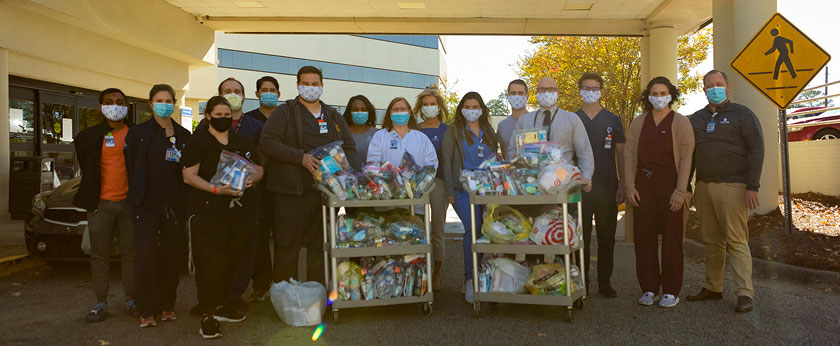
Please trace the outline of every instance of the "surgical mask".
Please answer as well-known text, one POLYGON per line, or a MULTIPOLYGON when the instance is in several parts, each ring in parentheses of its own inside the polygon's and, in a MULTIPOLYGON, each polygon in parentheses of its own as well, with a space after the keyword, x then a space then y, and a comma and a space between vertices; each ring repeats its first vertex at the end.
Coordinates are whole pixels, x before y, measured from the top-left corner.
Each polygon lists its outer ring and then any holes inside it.
POLYGON ((599 91, 581 90, 580 93, 584 103, 589 104, 597 103, 601 97, 601 92, 599 91))
POLYGON ((242 107, 242 103, 243 97, 239 95, 231 93, 232 94, 228 94, 224 95, 224 97, 230 104, 232 113, 233 112, 238 112, 242 107))
POLYGON ((556 102, 558 98, 557 92, 545 92, 541 93, 536 93, 536 97, 540 105, 544 108, 550 108, 556 105, 556 102))
POLYGON ((407 124, 410 118, 410 114, 407 112, 399 112, 397 113, 392 113, 391 115, 391 119, 394 125, 401 126, 403 126, 407 124))
POLYGON ((423 115, 427 118, 435 118, 437 117, 439 113, 439 109, 437 105, 430 105, 428 106, 424 106, 422 107, 422 111, 423 115))
POLYGON ((174 111, 174 104, 166 103, 154 103, 153 106, 153 112, 158 116, 162 118, 166 118, 170 116, 174 111))
POLYGON ((508 95, 507 99, 510 105, 513 110, 520 110, 525 108, 527 103, 527 97, 522 95, 508 95))
POLYGON ((364 125, 368 120, 368 116, 369 118, 368 112, 353 112, 351 113, 352 117, 352 122, 357 125, 364 125))
POLYGON ((726 87, 713 87, 706 90, 705 93, 709 102, 712 104, 720 104, 724 102, 727 98, 726 91, 726 87))
POLYGON ((278 100, 279 95, 277 93, 269 92, 265 92, 260 95, 260 102, 263 106, 271 108, 276 107, 278 100))
POLYGON ((103 114, 108 120, 115 121, 119 121, 125 118, 128 111, 128 107, 124 106, 116 105, 102 105, 101 110, 103 114))
POLYGON ((654 110, 661 110, 667 107, 671 101, 672 100, 671 95, 666 95, 660 97, 648 96, 648 100, 650 101, 653 106, 654 110))
POLYGON ((462 109, 462 113, 467 122, 471 123, 476 121, 480 118, 482 114, 482 110, 480 109, 462 109))
POLYGON ((314 102, 320 99, 323 91, 323 88, 319 86, 311 86, 299 85, 298 88, 299 94, 302 98, 308 102, 314 102))
POLYGON ((210 126, 214 129, 219 132, 223 132, 228 131, 232 124, 232 117, 223 117, 217 118, 212 116, 209 120, 210 126))

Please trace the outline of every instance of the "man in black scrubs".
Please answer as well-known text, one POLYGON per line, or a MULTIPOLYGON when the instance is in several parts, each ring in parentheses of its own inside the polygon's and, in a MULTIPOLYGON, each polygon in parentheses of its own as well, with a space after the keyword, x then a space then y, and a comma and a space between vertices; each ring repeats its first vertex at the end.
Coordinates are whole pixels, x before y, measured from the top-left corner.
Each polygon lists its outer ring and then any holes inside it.
POLYGON ((617 293, 611 286, 610 281, 613 269, 614 248, 617 219, 617 205, 623 202, 624 198, 623 188, 619 181, 619 172, 623 172, 623 151, 625 136, 622 121, 618 116, 603 108, 600 103, 603 81, 600 75, 593 73, 586 73, 577 81, 583 103, 582 107, 576 112, 586 129, 594 156, 594 168, 591 191, 583 193, 583 213, 580 219, 583 224, 585 261, 584 269, 587 289, 589 280, 590 242, 592 231, 592 219, 594 213, 597 241, 598 241, 597 270, 598 287, 600 295, 610 298, 617 297, 617 293), (616 164, 616 157, 618 162, 618 171, 616 164))
POLYGON ((278 105, 278 100, 280 95, 278 82, 274 77, 268 76, 264 76, 256 81, 256 95, 259 101, 259 107, 246 113, 245 116, 249 116, 261 121, 263 123, 265 123, 271 114, 278 105))
POLYGON ((267 189, 275 194, 275 244, 274 281, 278 282, 292 278, 301 278, 297 275, 299 253, 305 242, 307 250, 306 279, 312 281, 324 281, 323 240, 321 225, 321 197, 319 192, 313 188, 314 180, 312 173, 317 170, 319 161, 307 152, 338 140, 343 141, 343 148, 350 163, 355 159, 355 143, 347 125, 339 112, 319 100, 323 90, 323 78, 320 70, 312 66, 304 66, 297 72, 297 84, 299 96, 276 108, 264 126, 259 148, 263 156, 267 177, 267 189))

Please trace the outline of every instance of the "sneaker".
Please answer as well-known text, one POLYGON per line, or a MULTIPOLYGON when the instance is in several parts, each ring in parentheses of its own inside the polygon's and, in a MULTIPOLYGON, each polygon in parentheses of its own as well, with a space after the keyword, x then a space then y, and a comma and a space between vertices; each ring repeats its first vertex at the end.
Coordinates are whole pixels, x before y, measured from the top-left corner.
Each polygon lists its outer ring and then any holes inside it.
POLYGON ((612 288, 610 284, 601 284, 603 285, 599 285, 599 294, 604 297, 607 298, 615 298, 618 296, 616 290, 612 288))
POLYGON ((139 313, 136 308, 135 301, 132 299, 130 299, 125 301, 124 306, 124 313, 130 316, 139 317, 139 313))
POLYGON ((248 297, 247 302, 261 302, 265 301, 268 297, 270 292, 266 291, 262 292, 258 291, 255 291, 248 297))
POLYGON ((210 315, 203 315, 201 322, 201 327, 199 331, 200 335, 205 339, 212 339, 217 338, 222 336, 220 329, 220 323, 210 315))
POLYGON ((176 320, 176 315, 174 311, 168 310, 170 311, 165 310, 161 312, 159 317, 161 321, 172 321, 176 320))
POLYGON ((680 299, 670 294, 664 294, 662 298, 659 302, 659 306, 662 307, 666 308, 670 308, 674 307, 679 303, 680 299))
POLYGON ((152 327, 156 326, 156 321, 154 317, 152 316, 145 317, 141 315, 139 319, 140 321, 139 325, 141 329, 142 328, 152 327))
POLYGON ((233 309, 226 307, 222 307, 216 309, 213 315, 213 317, 219 321, 226 322, 241 322, 246 319, 246 315, 238 312, 233 309))
POLYGON ((465 298, 468 303, 472 304, 474 301, 473 281, 468 279, 465 283, 464 288, 465 294, 465 298))
POLYGON ((108 315, 107 304, 101 302, 96 304, 94 308, 85 316, 85 321, 89 323, 102 322, 108 315))
POLYGON ((655 300, 655 294, 652 292, 645 292, 642 297, 638 300, 639 305, 649 306, 653 305, 655 300))

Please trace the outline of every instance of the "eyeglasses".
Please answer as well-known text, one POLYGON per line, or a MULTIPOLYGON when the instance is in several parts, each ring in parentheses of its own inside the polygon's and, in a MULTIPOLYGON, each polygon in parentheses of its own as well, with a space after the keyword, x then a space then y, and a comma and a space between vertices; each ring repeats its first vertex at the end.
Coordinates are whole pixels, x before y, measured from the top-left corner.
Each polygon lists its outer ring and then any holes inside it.
POLYGON ((581 87, 581 90, 590 91, 599 91, 602 89, 599 87, 581 87))
POLYGON ((555 87, 551 87, 547 88, 538 87, 537 90, 538 93, 551 92, 556 92, 559 90, 555 87))

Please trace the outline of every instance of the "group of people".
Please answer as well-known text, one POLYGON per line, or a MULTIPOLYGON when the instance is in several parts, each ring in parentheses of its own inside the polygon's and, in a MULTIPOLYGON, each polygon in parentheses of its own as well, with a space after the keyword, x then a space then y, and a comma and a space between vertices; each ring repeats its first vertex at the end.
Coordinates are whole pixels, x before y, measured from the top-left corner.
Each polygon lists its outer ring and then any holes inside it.
MULTIPOLYGON (((577 165, 585 179, 582 216, 585 250, 584 270, 588 272, 593 215, 598 242, 597 265, 598 292, 605 297, 617 297, 611 283, 618 204, 628 202, 627 234, 635 243, 637 277, 643 294, 638 303, 651 306, 659 298, 660 307, 677 306, 683 272, 682 243, 688 207, 692 200, 690 182, 696 166, 695 198, 706 248, 706 282, 702 291, 688 300, 720 299, 726 257, 736 277, 739 311, 750 311, 753 293, 746 221, 748 210, 758 207, 757 192, 763 157, 762 135, 756 116, 746 107, 726 101, 729 84, 723 71, 710 71, 703 79, 710 105, 686 118, 670 109, 679 99, 679 90, 664 76, 652 79, 642 94, 643 111, 625 132, 621 119, 600 104, 605 82, 598 74, 586 73, 577 81, 583 106, 573 114, 557 107, 558 87, 552 78, 542 78, 535 88, 539 110, 527 112, 529 87, 522 79, 509 82, 506 95, 513 112, 493 130, 487 105, 477 92, 467 92, 451 114, 438 90, 424 89, 412 103, 401 96, 392 100, 386 109, 381 130, 376 128, 376 110, 368 98, 360 94, 349 99, 343 115, 320 100, 324 86, 321 70, 306 65, 297 72, 298 96, 280 104, 278 80, 266 75, 255 83, 259 108, 243 114, 244 86, 236 79, 228 78, 218 86, 218 94, 207 101, 202 120, 193 134, 171 119, 177 97, 171 87, 162 83, 151 88, 148 102, 154 114, 150 120, 132 126, 126 119, 128 111, 125 93, 114 88, 104 90, 98 99, 105 121, 79 133, 74 142, 83 177, 73 203, 87 210, 91 247, 91 274, 97 303, 84 319, 92 323, 108 317, 109 263, 114 242, 121 255, 125 312, 139 317, 140 328, 176 319, 174 308, 180 272, 188 262, 194 264, 198 303, 189 313, 202 317, 199 332, 205 338, 221 337, 220 322, 242 322, 251 302, 264 301, 272 283, 297 278, 300 249, 307 248, 306 279, 323 282, 321 194, 313 188, 319 161, 307 152, 339 140, 353 168, 360 170, 367 161, 399 162, 406 151, 421 165, 437 168, 435 188, 430 192, 433 263, 432 290, 439 291, 444 253, 443 227, 447 208, 451 203, 467 230, 471 230, 469 194, 459 183, 461 170, 477 168, 495 154, 510 159, 515 155, 515 130, 546 128, 548 140, 566 147, 564 158, 577 165), (255 168, 240 190, 224 184, 210 184, 224 150, 248 159, 255 168), (660 266, 658 237, 662 236, 662 257, 660 266), (254 293, 242 299, 249 285, 254 293), (273 261, 270 249, 273 234, 273 261)), ((464 294, 467 302, 473 302, 471 242, 464 241, 464 294)))

